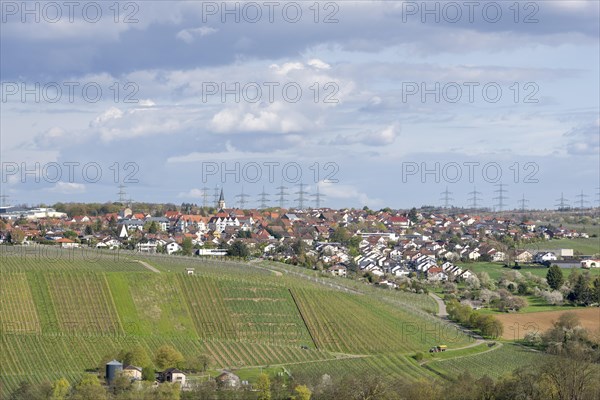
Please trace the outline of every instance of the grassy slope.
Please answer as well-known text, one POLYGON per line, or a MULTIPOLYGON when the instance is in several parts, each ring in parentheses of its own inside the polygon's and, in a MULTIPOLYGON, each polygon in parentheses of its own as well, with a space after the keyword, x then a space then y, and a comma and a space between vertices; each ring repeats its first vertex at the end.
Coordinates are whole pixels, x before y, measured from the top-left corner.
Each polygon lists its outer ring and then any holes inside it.
POLYGON ((518 345, 505 343, 500 346, 483 354, 471 355, 453 359, 434 361, 427 364, 428 368, 433 370, 444 376, 451 377, 456 377, 463 371, 468 371, 472 376, 479 377, 486 375, 495 378, 499 377, 510 372, 516 368, 522 366, 541 363, 547 357, 551 357, 543 353, 530 350, 518 345))
POLYGON ((327 373, 331 375, 369 371, 406 379, 433 376, 418 365, 409 356, 441 341, 456 347, 468 344, 467 337, 443 330, 437 319, 421 310, 431 302, 421 295, 403 294, 366 288, 363 295, 334 290, 325 284, 286 274, 281 276, 246 265, 235 264, 203 263, 196 260, 173 261, 155 260, 150 263, 165 271, 160 274, 153 273, 128 260, 103 258, 96 264, 85 263, 79 258, 61 260, 49 268, 45 261, 29 257, 5 257, 0 268, 3 286, 0 316, 14 325, 3 324, 0 358, 0 376, 6 393, 24 379, 36 381, 64 376, 74 382, 86 369, 95 369, 105 356, 115 357, 119 350, 140 343, 150 353, 163 344, 171 344, 187 356, 207 353, 213 361, 213 367, 252 370, 260 366, 282 364, 294 374, 316 375, 327 373), (180 271, 192 264, 196 269, 196 276, 187 276, 180 271), (299 298, 300 309, 296 305, 292 293, 299 298), (27 329, 16 330, 17 322, 27 329), (310 346, 308 350, 300 349, 301 344, 310 346), (448 337, 457 338, 450 344, 448 337))

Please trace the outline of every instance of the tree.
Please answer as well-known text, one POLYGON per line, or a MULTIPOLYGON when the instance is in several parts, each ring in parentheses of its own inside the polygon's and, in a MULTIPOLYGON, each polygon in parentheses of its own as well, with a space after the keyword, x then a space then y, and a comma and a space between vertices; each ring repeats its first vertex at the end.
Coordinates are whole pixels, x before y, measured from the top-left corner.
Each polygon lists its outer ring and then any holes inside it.
POLYGON ((413 207, 409 212, 408 215, 408 219, 414 224, 415 224, 419 221, 416 208, 413 207))
POLYGON ((20 244, 24 241, 25 237, 25 236, 24 232, 18 229, 14 229, 9 233, 8 237, 8 241, 12 244, 20 244))
POLYGON ((269 376, 265 373, 261 373, 258 378, 256 386, 258 393, 258 400, 271 400, 271 393, 270 389, 271 385, 269 376))
POLYGON ((310 400, 311 398, 312 393, 310 389, 305 385, 299 385, 295 387, 294 391, 295 395, 293 396, 293 400, 310 400))
POLYGON ((156 366, 160 369, 165 369, 173 367, 180 367, 184 361, 183 355, 176 349, 169 345, 162 345, 157 351, 155 357, 156 366))
POLYGON ((595 303, 600 303, 600 276, 599 276, 597 277, 596 277, 593 283, 593 296, 592 296, 594 304, 595 303))
POLYGON ((85 230, 85 235, 93 235, 94 232, 92 226, 90 225, 86 225, 85 230))
POLYGON ((103 400, 107 399, 107 394, 106 390, 102 387, 100 382, 97 376, 90 374, 85 374, 76 386, 73 394, 70 399, 77 400, 86 400, 90 399, 99 400, 103 400))
POLYGON ((135 345, 131 350, 127 351, 124 350, 120 353, 118 358, 122 360, 124 366, 131 365, 140 367, 147 365, 151 365, 151 361, 144 347, 140 345, 135 345))
POLYGON ((65 400, 70 391, 71 387, 68 381, 64 378, 60 378, 59 380, 55 381, 52 385, 52 391, 51 400, 65 400))
POLYGON ((192 255, 193 247, 192 241, 191 238, 187 237, 183 239, 182 244, 182 251, 183 255, 189 256, 192 255))
POLYGON ((50 382, 46 382, 39 384, 32 384, 24 380, 15 391, 11 394, 10 399, 13 400, 45 400, 51 397, 52 389, 50 382))
POLYGON ((562 271, 558 265, 552 265, 548 270, 546 277, 548 284, 552 289, 557 290, 561 287, 564 281, 564 277, 562 271))
POLYGON ((152 221, 148 229, 148 231, 150 234, 154 234, 158 232, 158 224, 157 226, 156 221, 152 221))
POLYGON ((248 257, 249 255, 249 251, 245 243, 242 242, 238 240, 235 240, 230 247, 227 252, 229 256, 244 258, 248 257))
POLYGON ((152 382, 156 380, 156 376, 154 368, 150 365, 148 365, 142 367, 142 380, 152 382))
POLYGON ((579 274, 577 279, 571 291, 567 296, 568 300, 578 305, 588 305, 592 303, 593 299, 593 294, 591 289, 589 285, 589 277, 579 274))

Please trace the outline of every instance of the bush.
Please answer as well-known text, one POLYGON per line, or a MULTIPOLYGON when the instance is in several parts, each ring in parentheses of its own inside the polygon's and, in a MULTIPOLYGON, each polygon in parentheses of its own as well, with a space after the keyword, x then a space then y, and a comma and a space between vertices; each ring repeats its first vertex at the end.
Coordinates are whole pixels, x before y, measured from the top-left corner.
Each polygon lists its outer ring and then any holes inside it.
POLYGON ((414 355, 414 359, 419 362, 423 360, 424 358, 424 354, 422 352, 418 352, 414 355))

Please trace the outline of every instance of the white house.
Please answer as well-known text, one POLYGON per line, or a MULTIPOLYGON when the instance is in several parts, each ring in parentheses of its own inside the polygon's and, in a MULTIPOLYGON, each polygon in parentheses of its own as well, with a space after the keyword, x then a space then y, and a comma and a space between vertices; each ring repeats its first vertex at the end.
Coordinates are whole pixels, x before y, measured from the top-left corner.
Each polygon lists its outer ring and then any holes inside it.
POLYGON ((543 263, 547 261, 553 261, 557 260, 557 255, 553 252, 540 252, 535 255, 534 260, 537 263, 543 263))
POLYGON ((169 255, 176 252, 181 250, 182 248, 178 243, 174 242, 171 242, 166 245, 166 251, 169 255))

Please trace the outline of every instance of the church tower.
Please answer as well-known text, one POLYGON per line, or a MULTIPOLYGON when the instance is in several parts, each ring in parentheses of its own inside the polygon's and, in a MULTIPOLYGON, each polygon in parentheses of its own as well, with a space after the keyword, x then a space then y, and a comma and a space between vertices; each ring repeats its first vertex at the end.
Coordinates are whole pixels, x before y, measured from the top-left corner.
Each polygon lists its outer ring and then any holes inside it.
POLYGON ((221 188, 220 196, 218 202, 218 209, 225 209, 226 207, 226 205, 224 197, 223 189, 221 188))

